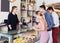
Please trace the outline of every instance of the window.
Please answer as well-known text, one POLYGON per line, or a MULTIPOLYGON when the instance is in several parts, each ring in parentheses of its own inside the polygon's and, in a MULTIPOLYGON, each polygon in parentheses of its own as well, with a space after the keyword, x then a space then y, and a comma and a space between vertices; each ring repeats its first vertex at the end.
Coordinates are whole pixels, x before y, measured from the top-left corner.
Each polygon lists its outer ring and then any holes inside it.
POLYGON ((1 0, 1 11, 6 12, 10 11, 9 10, 9 1, 7 0, 1 0))

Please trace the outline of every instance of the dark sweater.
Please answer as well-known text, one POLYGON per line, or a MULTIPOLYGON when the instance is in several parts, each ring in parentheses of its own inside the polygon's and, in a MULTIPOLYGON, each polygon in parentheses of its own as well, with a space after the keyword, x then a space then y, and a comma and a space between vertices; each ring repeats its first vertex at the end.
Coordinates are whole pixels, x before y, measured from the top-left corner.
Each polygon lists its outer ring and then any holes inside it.
POLYGON ((16 29, 16 27, 19 22, 16 14, 14 16, 11 12, 8 16, 8 25, 11 25, 12 29, 16 29))

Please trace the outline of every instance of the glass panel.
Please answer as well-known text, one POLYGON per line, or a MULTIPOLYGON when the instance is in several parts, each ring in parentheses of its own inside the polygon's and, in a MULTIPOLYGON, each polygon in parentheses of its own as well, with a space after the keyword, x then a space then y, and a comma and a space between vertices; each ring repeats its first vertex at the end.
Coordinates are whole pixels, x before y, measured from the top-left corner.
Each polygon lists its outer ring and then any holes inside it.
POLYGON ((8 12, 9 10, 9 1, 7 0, 1 0, 1 11, 8 12))

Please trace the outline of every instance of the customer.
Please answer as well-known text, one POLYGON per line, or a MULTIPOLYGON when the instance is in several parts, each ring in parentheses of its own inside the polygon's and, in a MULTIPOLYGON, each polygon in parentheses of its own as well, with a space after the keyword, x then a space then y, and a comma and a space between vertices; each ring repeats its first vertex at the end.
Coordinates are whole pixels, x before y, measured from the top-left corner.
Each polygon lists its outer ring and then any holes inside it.
POLYGON ((58 43, 58 39, 59 27, 59 19, 58 14, 52 11, 54 13, 52 15, 54 23, 54 27, 53 27, 52 31, 53 43, 58 43))
MULTIPOLYGON (((51 23, 50 22, 51 26, 50 24, 51 28, 49 28, 49 34, 50 36, 49 43, 53 43, 52 36, 52 29, 54 25, 54 23, 52 15, 53 12, 51 12, 55 10, 51 7, 49 7, 48 6, 47 11, 49 14, 51 19, 49 19, 51 23)), ((48 21, 48 20, 47 19, 47 21, 48 21)))
POLYGON ((48 29, 49 31, 48 32, 50 37, 48 43, 52 43, 52 30, 51 30, 54 24, 53 21, 52 15, 47 11, 46 10, 45 6, 43 5, 41 5, 40 8, 41 15, 42 13, 44 15, 48 25, 48 29))
POLYGON ((37 20, 38 19, 40 20, 37 22, 38 23, 34 25, 34 30, 38 31, 40 34, 40 43, 48 43, 49 37, 49 35, 47 31, 48 28, 47 25, 44 15, 40 14, 38 14, 37 16, 37 20))
POLYGON ((11 12, 10 14, 9 12, 8 19, 8 31, 16 30, 16 27, 19 22, 17 16, 16 11, 17 13, 17 6, 13 6, 11 12))
POLYGON ((38 11, 36 11, 36 24, 39 24, 40 18, 40 12, 38 11))
MULTIPOLYGON (((38 25, 40 21, 40 13, 41 12, 37 11, 36 12, 35 18, 36 16, 35 21, 36 25, 38 25)), ((40 37, 40 33, 39 35, 40 31, 34 31, 36 32, 36 36, 38 40, 40 37)), ((35 24, 34 23, 34 25, 35 25, 35 24)))

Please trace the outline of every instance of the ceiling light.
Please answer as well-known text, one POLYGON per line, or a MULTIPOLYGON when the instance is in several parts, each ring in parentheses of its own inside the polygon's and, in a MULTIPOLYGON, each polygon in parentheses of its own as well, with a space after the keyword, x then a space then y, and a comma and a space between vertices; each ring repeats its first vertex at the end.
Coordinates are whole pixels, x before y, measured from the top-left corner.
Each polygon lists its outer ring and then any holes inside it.
POLYGON ((13 2, 17 0, 8 0, 9 2, 13 2))

